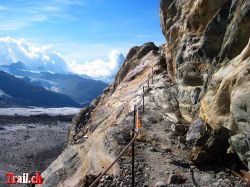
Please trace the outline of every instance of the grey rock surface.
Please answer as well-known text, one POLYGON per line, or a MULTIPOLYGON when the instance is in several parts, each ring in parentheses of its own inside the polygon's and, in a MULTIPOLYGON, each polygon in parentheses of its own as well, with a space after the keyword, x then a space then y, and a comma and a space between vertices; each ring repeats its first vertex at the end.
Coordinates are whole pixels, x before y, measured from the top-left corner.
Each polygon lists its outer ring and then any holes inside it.
POLYGON ((189 129, 186 136, 186 141, 190 142, 194 142, 193 143, 204 135, 207 129, 207 127, 205 123, 202 119, 198 118, 189 126, 189 129))

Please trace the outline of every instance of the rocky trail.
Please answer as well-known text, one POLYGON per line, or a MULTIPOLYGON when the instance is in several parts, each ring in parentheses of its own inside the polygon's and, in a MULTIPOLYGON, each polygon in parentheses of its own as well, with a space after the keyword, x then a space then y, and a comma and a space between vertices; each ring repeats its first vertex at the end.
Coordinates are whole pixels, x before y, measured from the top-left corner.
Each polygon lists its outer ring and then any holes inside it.
MULTIPOLYGON (((177 103, 172 104, 173 100, 172 98, 169 102, 162 102, 162 100, 166 101, 166 91, 170 95, 174 95, 176 90, 172 90, 167 88, 169 85, 162 86, 160 82, 152 85, 152 89, 148 95, 149 102, 146 106, 146 111, 142 118, 144 127, 141 132, 145 135, 144 142, 137 142, 137 155, 142 155, 146 164, 144 170, 144 186, 161 186, 162 184, 173 186, 232 186, 242 185, 245 183, 241 183, 239 178, 232 176, 229 170, 219 166, 215 170, 203 171, 193 165, 189 158, 190 147, 185 142, 185 132, 188 128, 187 124, 181 122, 178 118, 178 113, 173 109, 177 107, 177 103)), ((159 81, 163 77, 158 77, 159 81)))
MULTIPOLYGON (((213 165, 203 166, 203 168, 197 168, 189 159, 191 146, 185 142, 188 125, 179 115, 177 108, 178 104, 173 98, 177 91, 176 86, 168 82, 161 82, 163 76, 168 76, 162 73, 153 77, 154 79, 153 84, 150 80, 150 89, 145 95, 145 112, 142 111, 142 105, 140 108, 140 116, 142 125, 135 143, 135 151, 136 161, 135 165, 136 169, 135 174, 135 180, 136 186, 162 187, 165 186, 185 186, 189 187, 196 186, 229 186, 247 186, 240 178, 233 175, 230 169, 226 168, 226 165, 216 163, 213 165)), ((120 176, 106 175, 102 178, 98 186, 98 187, 119 186, 131 186, 131 149, 119 161, 122 171, 120 176)), ((131 113, 127 118, 132 128, 133 120, 133 116, 131 113)))

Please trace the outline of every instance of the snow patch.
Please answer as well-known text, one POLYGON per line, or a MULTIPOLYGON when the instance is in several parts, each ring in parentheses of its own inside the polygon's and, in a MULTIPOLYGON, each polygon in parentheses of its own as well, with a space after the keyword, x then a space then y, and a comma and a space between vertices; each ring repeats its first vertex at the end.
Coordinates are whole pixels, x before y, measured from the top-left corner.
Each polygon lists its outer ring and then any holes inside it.
POLYGON ((7 96, 8 97, 12 97, 10 96, 4 92, 4 91, 0 89, 0 97, 7 96))
POLYGON ((0 115, 5 115, 12 116, 16 115, 25 116, 37 115, 46 114, 51 116, 66 115, 74 115, 80 111, 82 109, 80 108, 67 107, 57 108, 51 108, 35 107, 31 107, 29 108, 0 108, 0 115))

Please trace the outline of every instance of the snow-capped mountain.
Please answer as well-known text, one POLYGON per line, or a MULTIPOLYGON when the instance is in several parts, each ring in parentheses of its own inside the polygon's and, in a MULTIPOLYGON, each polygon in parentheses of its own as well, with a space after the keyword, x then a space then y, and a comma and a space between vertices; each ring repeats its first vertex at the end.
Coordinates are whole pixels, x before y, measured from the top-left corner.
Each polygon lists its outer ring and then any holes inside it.
POLYGON ((32 71, 28 70, 24 63, 20 62, 16 62, 18 63, 13 63, 9 65, 0 65, 0 69, 21 79, 30 85, 42 87, 49 91, 60 93, 68 96, 77 102, 84 106, 88 104, 96 97, 101 94, 107 85, 107 84, 93 79, 85 78, 81 76, 74 74, 66 73, 68 74, 46 72, 32 71))
POLYGON ((32 71, 42 71, 40 72, 47 71, 57 73, 63 73, 68 72, 68 68, 67 64, 60 54, 57 53, 50 50, 49 46, 37 47, 35 47, 31 45, 24 40, 21 39, 19 40, 8 37, 4 37, 6 38, 0 38, 0 64, 3 65, 9 65, 16 62, 20 61, 24 62, 27 68, 32 71))
POLYGON ((24 106, 31 106, 54 107, 80 107, 80 105, 68 96, 58 93, 51 91, 49 91, 41 87, 28 84, 28 83, 16 77, 2 71, 0 71, 0 105, 1 107, 24 106))
MULTIPOLYGON (((98 80, 96 80, 87 75, 85 75, 80 72, 79 75, 72 72, 70 67, 68 63, 64 60, 60 54, 51 50, 48 46, 39 47, 35 47, 24 40, 20 39, 16 39, 9 37, 0 38, 0 70, 9 73, 17 78, 21 79, 28 84, 32 86, 38 86, 46 89, 46 90, 63 94, 71 98, 76 102, 84 106, 90 103, 92 99, 93 99, 100 95, 107 86, 107 84, 98 80)), ((110 76, 105 79, 106 83, 112 81, 113 77, 110 76)), ((114 67, 118 69, 120 67, 114 67)), ((120 64, 121 62, 117 63, 120 64)))
POLYGON ((88 77, 92 77, 94 79, 103 81, 109 83, 113 81, 116 74, 119 69, 124 62, 125 58, 118 50, 111 50, 107 55, 107 59, 97 59, 89 61, 85 61, 76 63, 74 60, 68 61, 63 58, 61 54, 52 50, 51 46, 35 46, 29 43, 23 39, 17 39, 9 37, 0 38, 0 65, 10 65, 19 62, 23 62, 27 70, 35 72, 47 72, 65 74, 72 73, 77 74, 84 78, 88 77))

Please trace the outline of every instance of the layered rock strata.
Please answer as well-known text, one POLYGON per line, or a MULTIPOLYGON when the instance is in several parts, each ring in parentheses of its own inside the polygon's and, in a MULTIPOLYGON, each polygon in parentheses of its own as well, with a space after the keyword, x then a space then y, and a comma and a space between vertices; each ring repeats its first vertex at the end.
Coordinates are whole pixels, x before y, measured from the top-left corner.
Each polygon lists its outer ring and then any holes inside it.
MULTIPOLYGON (((199 116, 211 129, 226 128, 229 130, 230 139, 229 141, 233 149, 240 157, 243 162, 249 165, 249 135, 250 123, 249 119, 250 113, 248 109, 250 104, 249 79, 249 70, 250 58, 248 41, 250 36, 250 2, 247 0, 224 0, 220 1, 214 0, 209 1, 203 0, 186 1, 178 0, 161 0, 161 5, 160 12, 162 31, 166 38, 165 48, 167 61, 169 65, 169 71, 175 78, 178 88, 178 99, 181 113, 184 118, 191 123, 199 116)), ((195 157, 200 157, 197 152, 195 157)))

